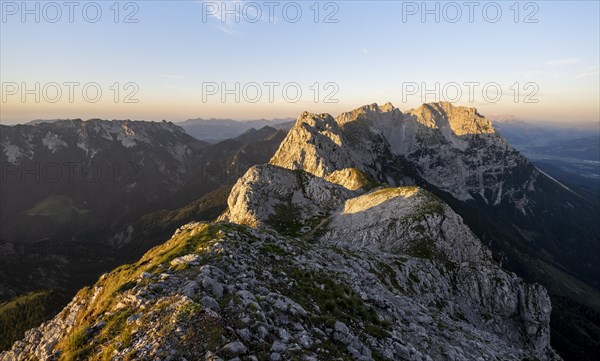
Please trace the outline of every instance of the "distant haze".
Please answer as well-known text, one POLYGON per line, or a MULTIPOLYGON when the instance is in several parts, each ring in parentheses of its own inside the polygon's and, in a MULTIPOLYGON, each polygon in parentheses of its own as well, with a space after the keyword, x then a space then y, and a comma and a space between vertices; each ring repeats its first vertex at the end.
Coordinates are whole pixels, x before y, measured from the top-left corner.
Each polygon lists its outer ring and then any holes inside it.
MULTIPOLYGON (((468 9, 462 8, 463 18, 454 23, 445 16, 436 22, 433 15, 403 17, 403 1, 358 1, 322 2, 319 14, 309 8, 314 2, 301 2, 303 17, 297 22, 286 21, 279 7, 272 22, 265 17, 259 22, 237 21, 231 15, 224 23, 215 15, 205 16, 202 1, 178 1, 165 6, 165 1, 137 2, 136 23, 125 23, 123 17, 129 13, 123 8, 118 22, 113 21, 112 2, 100 2, 105 17, 92 24, 78 17, 71 23, 66 15, 58 23, 22 21, 19 14, 6 18, 0 36, 0 73, 3 84, 24 85, 28 90, 54 83, 62 87, 62 98, 54 104, 55 89, 46 89, 49 94, 38 102, 29 94, 23 102, 22 89, 3 89, 0 120, 4 124, 40 119, 71 118, 133 119, 181 121, 193 117, 247 119, 296 117, 304 111, 336 114, 365 104, 390 102, 403 111, 427 102, 446 100, 464 106, 476 107, 481 114, 510 113, 523 120, 572 121, 599 121, 600 65, 599 1, 564 1, 519 2, 520 12, 515 14, 513 2, 489 2, 501 7, 502 17, 495 22, 482 18, 482 2, 478 4, 473 21, 467 20, 468 9), (83 85, 97 83, 102 93, 101 99, 92 103, 82 98, 83 85), (73 101, 69 101, 64 83, 79 82, 73 101), (497 84, 502 96, 494 100, 495 90, 483 97, 483 86, 497 84), (477 83, 472 101, 464 83, 477 83), (276 83, 271 100, 266 83, 276 83), (454 100, 456 84, 461 88, 461 96, 454 100), (288 92, 283 96, 285 85, 295 85, 288 92), (334 4, 338 9, 324 8, 324 4, 334 4), (129 95, 138 103, 127 103, 129 95)), ((216 2, 231 7, 240 1, 216 2)), ((434 2, 431 7, 445 2, 434 2)))

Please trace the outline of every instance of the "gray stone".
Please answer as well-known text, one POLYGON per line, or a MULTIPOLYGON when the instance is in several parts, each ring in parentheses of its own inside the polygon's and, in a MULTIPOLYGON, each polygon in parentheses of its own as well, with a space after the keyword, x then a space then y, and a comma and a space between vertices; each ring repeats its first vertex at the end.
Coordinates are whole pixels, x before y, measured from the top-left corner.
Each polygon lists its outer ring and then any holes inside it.
POLYGON ((209 277, 204 277, 202 281, 202 285, 204 289, 211 293, 211 294, 214 298, 219 299, 223 297, 223 285, 215 280, 209 277))
POLYGON ((217 312, 220 311, 220 307, 217 301, 213 298, 209 296, 203 296, 201 300, 201 304, 205 307, 212 310, 217 312))
POLYGON ((287 349, 286 345, 283 343, 275 340, 270 349, 271 352, 275 352, 280 353, 285 352, 287 349))
POLYGON ((241 342, 239 341, 235 341, 227 344, 221 349, 221 352, 232 355, 236 355, 243 354, 247 352, 248 352, 248 348, 241 342))

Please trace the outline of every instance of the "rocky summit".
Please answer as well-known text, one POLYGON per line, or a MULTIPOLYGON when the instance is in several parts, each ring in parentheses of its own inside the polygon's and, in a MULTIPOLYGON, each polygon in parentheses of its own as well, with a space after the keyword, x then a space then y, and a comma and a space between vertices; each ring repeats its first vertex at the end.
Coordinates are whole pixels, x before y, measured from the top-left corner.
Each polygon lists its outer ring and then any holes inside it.
POLYGON ((438 186, 462 199, 478 195, 490 202, 505 198, 527 209, 522 190, 499 186, 490 191, 494 168, 475 173, 463 153, 476 152, 468 160, 484 162, 486 158, 515 154, 502 160, 507 167, 524 161, 475 110, 444 104, 428 104, 404 114, 389 104, 367 106, 334 118, 326 114, 302 113, 269 164, 254 166, 236 182, 228 199, 228 209, 213 223, 196 222, 181 226, 167 242, 150 250, 138 262, 122 266, 101 277, 95 285, 82 290, 55 318, 32 330, 0 356, 0 360, 51 359, 152 360, 560 360, 550 345, 550 300, 543 286, 530 284, 502 268, 489 251, 448 204, 415 183, 414 177, 401 174, 406 168, 400 157, 410 158, 418 167, 416 174, 432 176, 438 186), (440 154, 451 160, 449 164, 439 164, 440 154))
POLYGON ((526 159, 510 146, 494 129, 491 123, 473 108, 455 107, 450 103, 443 102, 427 104, 404 113, 388 103, 380 107, 375 103, 340 115, 335 119, 328 114, 313 114, 306 112, 301 116, 271 162, 290 169, 303 169, 321 178, 337 170, 353 167, 366 171, 376 179, 393 185, 402 184, 408 174, 401 169, 400 160, 409 161, 419 175, 430 183, 462 200, 480 198, 489 203, 497 204, 506 199, 526 212, 528 201, 525 194, 533 179, 517 188, 511 187, 502 177, 505 171, 528 163, 526 159))

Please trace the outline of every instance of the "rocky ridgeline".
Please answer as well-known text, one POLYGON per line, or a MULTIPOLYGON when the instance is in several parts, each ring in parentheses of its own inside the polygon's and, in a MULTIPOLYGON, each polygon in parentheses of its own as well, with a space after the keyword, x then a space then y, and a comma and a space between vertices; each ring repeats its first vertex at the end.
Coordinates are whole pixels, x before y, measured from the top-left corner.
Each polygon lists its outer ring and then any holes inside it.
POLYGON ((76 119, 32 124, 20 124, 12 126, 0 125, 0 161, 6 165, 7 180, 23 179, 22 169, 30 169, 45 168, 49 162, 56 168, 47 177, 53 180, 49 183, 62 182, 67 176, 53 176, 58 172, 80 181, 80 174, 92 164, 96 165, 90 171, 90 183, 104 182, 108 179, 113 180, 117 175, 130 178, 128 182, 132 184, 142 175, 152 174, 170 188, 182 185, 196 158, 196 149, 204 145, 190 136, 180 127, 166 121, 158 122, 92 119, 85 121, 76 119))
POLYGON ((76 120, 60 120, 46 123, 28 124, 12 126, 2 126, 2 134, 0 145, 9 162, 14 163, 28 159, 34 159, 36 151, 42 151, 44 148, 54 153, 64 148, 69 148, 73 151, 79 148, 91 159, 98 151, 105 149, 107 143, 117 143, 126 148, 131 148, 139 144, 146 144, 161 147, 172 154, 175 158, 180 158, 191 151, 187 149, 177 149, 170 147, 174 143, 187 141, 188 137, 183 129, 169 122, 152 122, 121 120, 108 120, 93 119, 86 121, 76 120))
MULTIPOLYGON (((235 185, 228 200, 228 210, 215 223, 191 223, 180 228, 169 241, 151 250, 135 264, 121 266, 78 294, 68 306, 52 320, 30 331, 8 351, 0 355, 1 360, 32 359, 263 360, 559 360, 550 346, 550 300, 542 286, 526 284, 514 274, 504 271, 453 210, 431 193, 414 186, 398 186, 400 178, 386 178, 386 158, 405 145, 382 141, 385 134, 409 134, 395 121, 402 113, 388 105, 365 107, 334 119, 327 115, 302 114, 270 164, 252 167, 235 185)), ((454 119, 445 125, 473 137, 493 137, 492 129, 472 110, 457 110, 452 113, 475 120, 465 125, 454 119)), ((425 116, 431 128, 445 126, 435 115, 425 116)))
POLYGON ((493 129, 492 124, 473 108, 456 107, 447 102, 427 104, 404 113, 388 103, 380 107, 376 104, 362 107, 334 118, 328 114, 303 113, 282 144, 271 163, 292 169, 303 169, 319 177, 324 177, 337 170, 354 167, 366 172, 375 179, 393 185, 407 184, 407 165, 429 183, 461 200, 480 199, 489 204, 498 204, 505 201, 527 213, 527 192, 532 189, 538 173, 521 154, 515 150, 493 129), (522 175, 523 166, 533 172, 534 176, 521 179, 506 179, 506 174, 522 175))

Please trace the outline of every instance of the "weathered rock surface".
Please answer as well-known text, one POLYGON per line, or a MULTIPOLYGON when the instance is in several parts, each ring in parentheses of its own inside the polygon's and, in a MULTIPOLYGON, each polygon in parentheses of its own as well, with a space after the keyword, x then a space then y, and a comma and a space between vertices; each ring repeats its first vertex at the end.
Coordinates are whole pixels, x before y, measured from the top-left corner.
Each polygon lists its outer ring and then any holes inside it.
POLYGON ((324 360, 331 359, 382 360, 475 360, 521 360, 528 357, 555 359, 546 339, 550 306, 542 287, 525 285, 517 278, 483 260, 459 263, 454 269, 430 259, 349 244, 344 245, 287 237, 268 229, 259 230, 228 223, 205 224, 197 223, 184 226, 171 240, 151 251, 136 264, 122 267, 102 277, 94 287, 84 290, 53 320, 27 333, 25 339, 14 344, 13 349, 0 355, 1 360, 42 359, 58 359, 60 355, 94 359, 227 359, 238 356, 242 359, 289 359, 324 360), (200 263, 183 266, 168 260, 192 254, 200 256, 200 263), (187 295, 183 292, 191 282, 200 285, 187 295))
MULTIPOLYGON (((550 346, 549 320, 551 305, 544 287, 524 283, 519 277, 502 269, 487 250, 449 206, 425 190, 414 186, 395 187, 402 182, 388 167, 396 155, 408 152, 412 146, 407 127, 444 134, 446 128, 453 130, 452 137, 492 131, 476 113, 468 109, 428 108, 407 117, 387 103, 384 107, 368 106, 334 119, 327 115, 303 114, 269 165, 254 166, 234 185, 228 201, 229 209, 216 223, 191 223, 181 227, 168 242, 149 251, 138 263, 122 266, 102 277, 92 288, 82 290, 57 317, 30 332, 9 351, 0 354, 0 360, 39 358, 141 359, 360 360, 560 360, 550 346), (441 110, 451 115, 446 123, 434 115, 441 110), (474 122, 455 121, 453 117, 470 117, 474 122), (394 142, 386 141, 389 134, 396 134, 394 142)), ((461 137, 439 145, 461 150, 461 137)), ((468 196, 478 187, 463 189, 468 196)))
POLYGON ((479 114, 474 108, 456 107, 449 103, 442 102, 423 105, 417 109, 403 113, 389 103, 380 107, 376 104, 362 107, 334 118, 328 114, 302 113, 270 163, 291 169, 301 169, 320 177, 325 177, 338 170, 353 167, 365 172, 377 180, 393 185, 402 185, 407 183, 398 162, 405 159, 417 168, 417 172, 430 183, 462 200, 480 197, 490 204, 497 204, 506 199, 525 212, 528 200, 526 196, 527 190, 533 186, 534 178, 516 188, 514 184, 503 179, 503 175, 528 164, 527 160, 495 132, 490 122, 479 114))
POLYGON ((252 167, 237 183, 231 192, 228 201, 228 210, 222 219, 232 219, 237 223, 244 224, 254 227, 269 224, 279 224, 281 229, 302 227, 314 219, 324 215, 339 207, 344 199, 348 198, 354 193, 339 185, 331 183, 301 170, 293 171, 269 164, 252 167))
MULTIPOLYGON (((550 346, 549 318, 551 307, 546 291, 538 285, 528 285, 515 275, 505 271, 493 261, 490 253, 463 223, 461 218, 439 199, 421 188, 412 186, 396 188, 377 188, 367 193, 355 196, 344 194, 344 203, 324 214, 319 214, 321 221, 311 234, 317 238, 315 242, 358 253, 371 252, 381 256, 380 272, 392 272, 393 276, 390 281, 401 293, 409 292, 416 298, 418 303, 468 320, 471 325, 504 338, 510 343, 530 350, 532 354, 543 359, 552 353, 550 346), (406 290, 405 285, 410 285, 410 291, 406 290)), ((239 199, 245 199, 256 205, 267 204, 270 198, 267 192, 256 191, 263 187, 278 186, 278 178, 269 173, 262 178, 264 183, 249 184, 246 179, 250 173, 235 185, 232 194, 239 199)), ((234 222, 252 225, 260 224, 284 231, 290 229, 285 224, 270 221, 271 214, 264 213, 264 222, 256 221, 248 222, 245 212, 238 213, 232 208, 226 218, 234 222)), ((293 172, 280 168, 269 168, 285 175, 293 172)))

